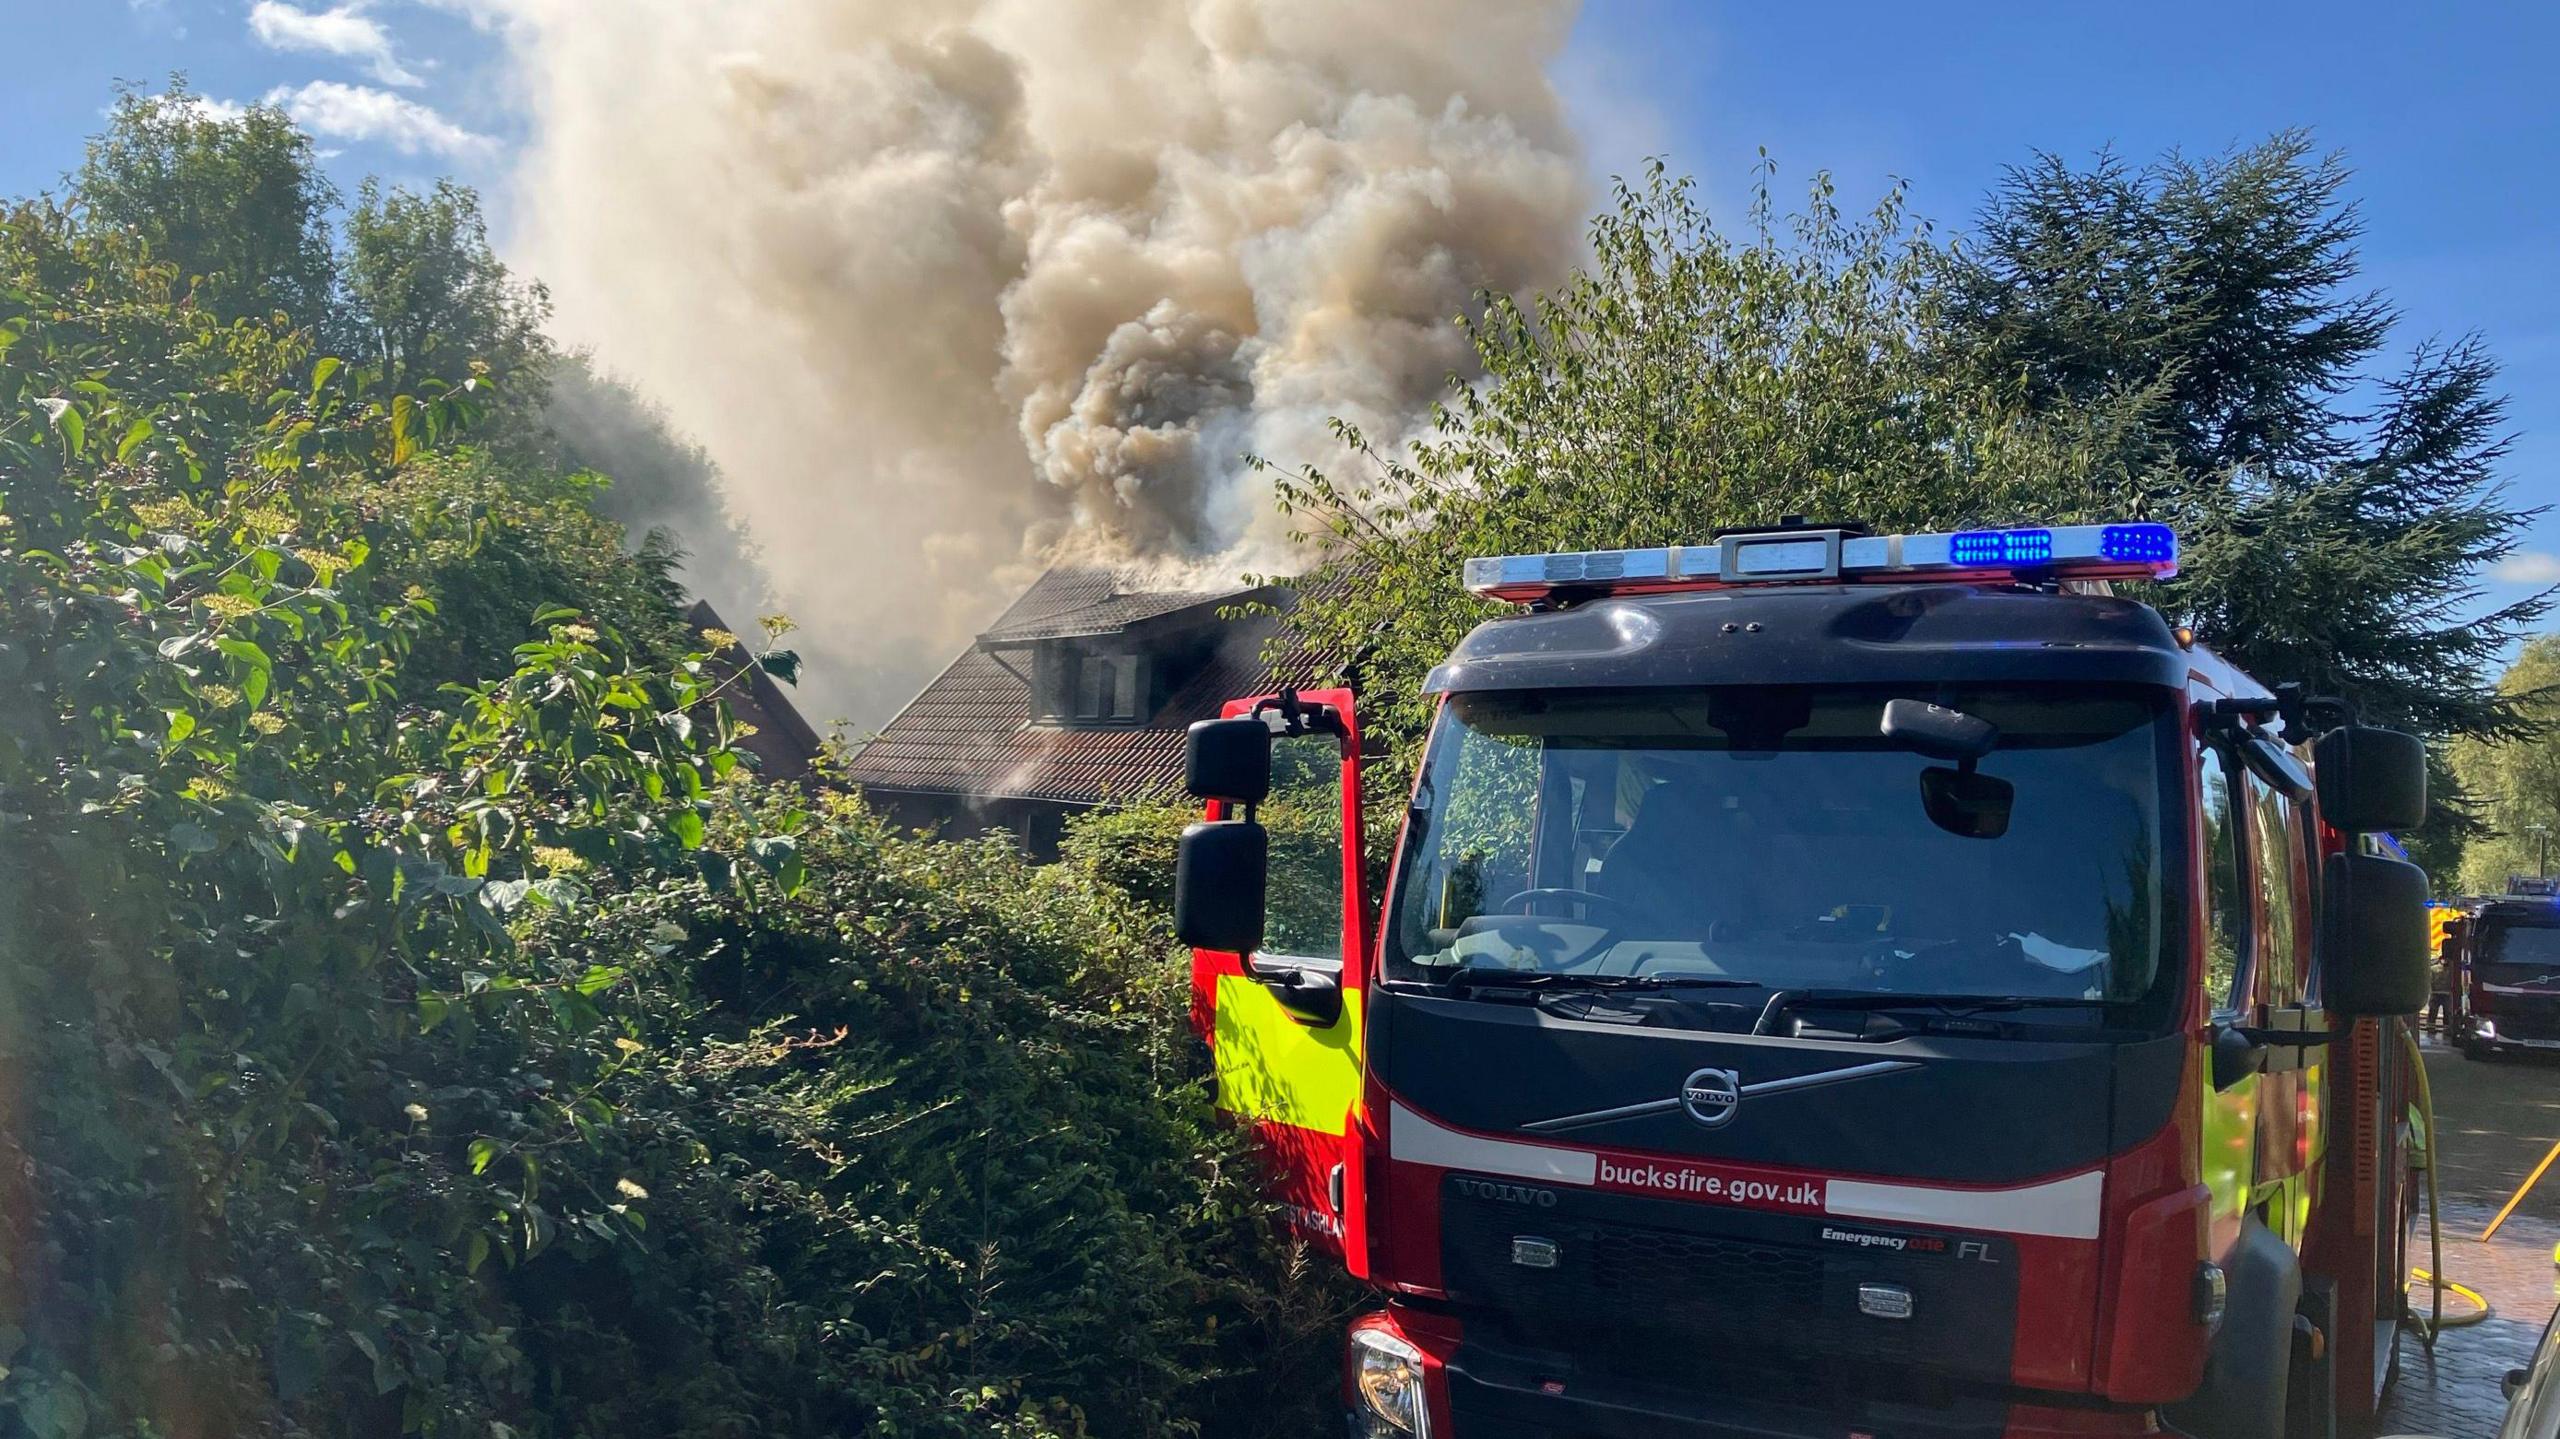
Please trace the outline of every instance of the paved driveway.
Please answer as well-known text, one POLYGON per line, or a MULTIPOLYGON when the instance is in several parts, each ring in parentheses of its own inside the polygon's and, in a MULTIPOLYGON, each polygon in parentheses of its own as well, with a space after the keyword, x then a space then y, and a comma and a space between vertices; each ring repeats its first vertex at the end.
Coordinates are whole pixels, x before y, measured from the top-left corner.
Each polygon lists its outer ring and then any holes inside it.
MULTIPOLYGON (((2452 1278, 2484 1293, 2494 1308, 2487 1322, 2444 1332, 2432 1356, 2411 1340, 2403 1340, 2399 1383, 2384 1412, 2382 1432, 2431 1434, 2450 1439, 2483 1439, 2495 1433, 2504 1405, 2498 1382, 2507 1369, 2525 1363, 2544 1322, 2560 1299, 2560 1267, 2554 1267, 2554 1245, 2560 1243, 2560 1163, 2554 1168, 2489 1244, 2476 1242, 2482 1227, 2560 1136, 2560 1065, 2526 1061, 2476 1063, 2431 1046, 2428 1058, 2440 1129, 2440 1181, 2445 1209, 2445 1268, 2452 1278)), ((2446 1296, 2449 1310, 2464 1307, 2458 1297, 2446 1296)))

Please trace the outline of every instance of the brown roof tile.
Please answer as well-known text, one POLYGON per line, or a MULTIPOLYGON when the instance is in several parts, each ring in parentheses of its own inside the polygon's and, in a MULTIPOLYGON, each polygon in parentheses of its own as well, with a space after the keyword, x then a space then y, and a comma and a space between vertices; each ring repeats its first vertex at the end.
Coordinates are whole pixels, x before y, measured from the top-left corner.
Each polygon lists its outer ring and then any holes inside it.
MULTIPOLYGON (((1077 729, 1031 724, 1029 683, 997 656, 975 647, 957 659, 853 758, 847 775, 867 788, 1094 804, 1170 797, 1181 792, 1185 729, 1193 720, 1215 716, 1223 700, 1291 684, 1312 684, 1330 671, 1322 656, 1296 652, 1266 666, 1261 651, 1275 621, 1260 616, 1224 622, 1229 629, 1209 663, 1142 724, 1130 727, 1077 729)), ((1116 632, 1145 619, 1252 593, 1244 589, 1186 595, 1121 591, 1117 572, 1099 567, 1058 567, 1036 582, 986 634, 1011 640, 1116 632), (1126 605, 1121 623, 1099 630, 1058 623, 1125 599, 1145 602, 1126 605)))

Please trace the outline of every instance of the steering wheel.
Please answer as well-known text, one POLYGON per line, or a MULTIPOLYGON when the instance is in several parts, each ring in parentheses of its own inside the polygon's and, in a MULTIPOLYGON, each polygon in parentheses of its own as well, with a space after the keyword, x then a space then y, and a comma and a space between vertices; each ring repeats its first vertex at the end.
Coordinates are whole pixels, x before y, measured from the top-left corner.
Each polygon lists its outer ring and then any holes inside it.
POLYGON ((1585 906, 1616 909, 1622 913, 1627 908, 1624 901, 1606 894, 1574 888, 1531 888, 1519 891, 1500 901, 1494 908, 1494 913, 1516 913, 1527 916, 1530 912, 1527 908, 1513 908, 1537 900, 1556 899, 1579 903, 1585 906))
MULTIPOLYGON (((1493 907, 1492 913, 1536 919, 1549 918, 1533 914, 1529 906, 1540 900, 1559 900, 1581 905, 1586 909, 1614 910, 1622 917, 1628 906, 1617 897, 1586 890, 1563 887, 1541 887, 1521 890, 1503 899, 1493 907)), ((1619 924, 1605 915, 1586 915, 1584 920, 1602 931, 1582 952, 1584 958, 1596 958, 1607 954, 1618 940, 1619 924)))

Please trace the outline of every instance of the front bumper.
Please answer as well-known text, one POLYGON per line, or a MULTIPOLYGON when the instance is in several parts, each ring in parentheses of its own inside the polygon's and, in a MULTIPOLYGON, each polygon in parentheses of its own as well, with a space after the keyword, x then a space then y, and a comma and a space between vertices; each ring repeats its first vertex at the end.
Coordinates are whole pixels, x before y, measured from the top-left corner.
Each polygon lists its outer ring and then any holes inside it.
POLYGON ((2482 1050, 2560 1052, 2560 1039, 2549 1020, 2539 1015, 2527 1020, 2505 1015, 2478 1015, 2469 1021, 2461 1042, 2482 1050))
MULTIPOLYGON (((1742 1367, 1704 1362, 1695 1371, 1639 1373, 1617 1364, 1600 1373, 1552 1351, 1520 1349, 1461 1335, 1453 1321, 1392 1306, 1382 1320, 1420 1338, 1429 1363, 1429 1439, 2127 1439, 2159 1433, 2154 1410, 2054 1398, 2054 1404, 2023 1402, 2017 1392, 1982 1388, 1905 1390, 1826 1367, 1742 1367)), ((1379 1434, 1354 1411, 1346 1431, 1355 1439, 1379 1434)))
POLYGON ((1992 1439, 2012 1432, 2009 1404, 1981 1398, 1928 1406, 1870 1402, 1841 1407, 1735 1395, 1621 1378, 1558 1380, 1530 1359, 1463 1347, 1448 1369, 1450 1439, 1845 1439, 1860 1434, 1901 1439, 1992 1439))

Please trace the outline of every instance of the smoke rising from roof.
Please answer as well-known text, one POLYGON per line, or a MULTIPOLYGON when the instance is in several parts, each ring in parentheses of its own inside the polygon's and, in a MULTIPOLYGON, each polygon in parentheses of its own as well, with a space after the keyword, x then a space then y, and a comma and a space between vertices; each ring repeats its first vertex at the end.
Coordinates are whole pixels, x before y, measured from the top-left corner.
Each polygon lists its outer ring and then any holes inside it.
POLYGON ((1467 352, 1452 322, 1479 288, 1517 289, 1552 279, 1572 255, 1583 195, 1571 138, 1547 75, 1572 21, 1570 4, 1333 0, 619 0, 607 22, 585 0, 510 0, 509 33, 534 125, 519 177, 519 261, 553 287, 560 331, 665 405, 717 462, 812 656, 813 713, 880 721, 1050 558, 1065 553, 1236 569, 1288 563, 1266 488, 1239 459, 1331 460, 1327 418, 1342 415, 1382 439, 1409 433, 1467 352))

